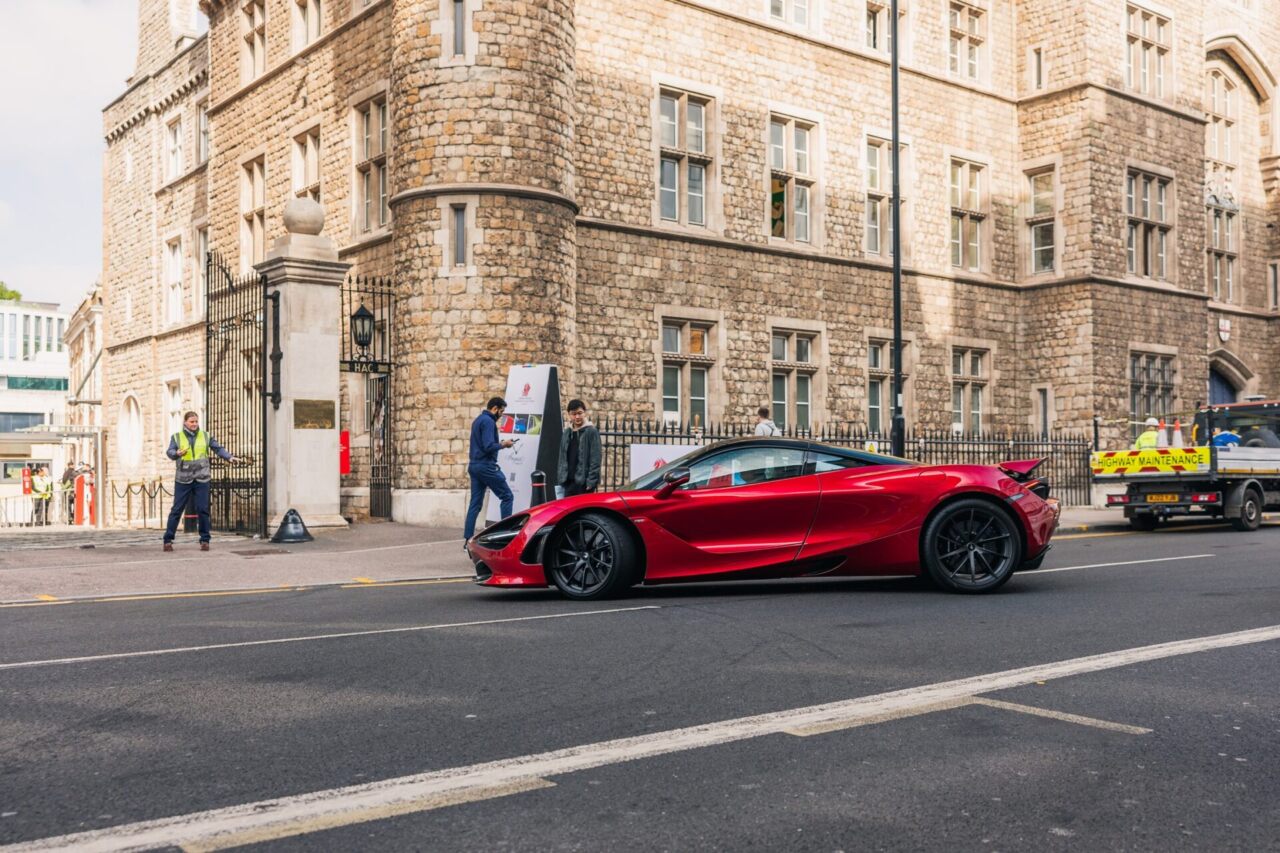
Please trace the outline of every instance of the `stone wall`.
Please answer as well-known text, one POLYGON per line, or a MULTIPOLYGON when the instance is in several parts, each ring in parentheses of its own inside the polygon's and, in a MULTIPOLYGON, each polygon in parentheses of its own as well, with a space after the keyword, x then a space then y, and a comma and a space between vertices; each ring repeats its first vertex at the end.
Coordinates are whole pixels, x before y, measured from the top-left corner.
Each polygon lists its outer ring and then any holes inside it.
MULTIPOLYGON (((294 138, 318 125, 326 230, 357 274, 392 275, 401 294, 393 332, 398 356, 395 434, 403 488, 449 490, 465 486, 466 424, 488 396, 501 392, 508 364, 536 359, 560 363, 565 397, 584 396, 596 411, 659 415, 663 313, 712 325, 712 417, 745 422, 770 393, 769 331, 780 323, 816 330, 821 355, 813 417, 821 423, 866 423, 868 340, 885 338, 892 323, 888 257, 867 252, 865 141, 890 132, 888 55, 866 46, 864 0, 820 0, 804 27, 773 21, 765 0, 486 0, 470 3, 465 56, 445 50, 452 5, 433 0, 328 0, 320 40, 302 47, 291 39, 292 0, 267 0, 267 71, 251 81, 241 73, 241 5, 202 0, 211 22, 208 38, 182 51, 162 0, 143 0, 138 70, 129 89, 105 111, 104 308, 108 329, 104 415, 112 431, 126 392, 143 402, 148 449, 161 441, 164 377, 179 374, 185 386, 201 365, 202 326, 163 323, 161 257, 165 240, 208 220, 212 245, 240 267, 243 165, 260 156, 266 164, 266 245, 282 233, 281 210, 294 193, 294 138), (707 226, 665 224, 657 214, 657 97, 662 86, 709 100, 707 226), (768 124, 772 114, 812 123, 813 238, 801 243, 769 236, 768 124), (390 112, 391 225, 363 230, 357 215, 357 105, 386 94, 390 112), (208 89, 213 150, 209 166, 166 185, 160 174, 164 120, 179 110, 194 133, 194 102, 208 89), (471 243, 466 265, 450 268, 448 216, 454 205, 465 207, 471 243)), ((1033 427, 1041 388, 1048 390, 1053 426, 1087 430, 1096 413, 1109 443, 1127 436, 1129 349, 1154 344, 1177 350, 1177 404, 1185 410, 1204 396, 1210 363, 1236 369, 1244 391, 1280 396, 1279 320, 1266 291, 1266 264, 1280 257, 1280 151, 1274 78, 1280 74, 1280 19, 1259 2, 1167 0, 1174 39, 1164 98, 1125 91, 1125 4, 1104 0, 980 0, 987 36, 978 80, 948 71, 947 2, 906 2, 902 83, 904 288, 908 421, 923 426, 949 426, 952 346, 989 350, 985 423, 1001 428, 1033 427), (1240 88, 1235 154, 1243 222, 1237 294, 1231 303, 1210 304, 1206 287, 1204 79, 1209 66, 1224 68, 1240 88), (1175 243, 1168 282, 1130 277, 1125 266, 1125 170, 1132 164, 1166 169, 1173 178, 1175 243), (976 273, 950 266, 948 163, 953 155, 985 164, 984 262, 976 273), (1027 169, 1053 165, 1057 180, 1057 265, 1050 273, 1031 274, 1027 169), (1045 86, 1033 88, 1028 63, 1036 46, 1045 58, 1045 86), (1218 340, 1219 317, 1232 320, 1229 341, 1218 340)), ((355 430, 348 507, 360 509, 365 437, 355 430)), ((359 428, 358 397, 344 390, 342 424, 359 428)), ((146 455, 129 477, 167 473, 167 464, 146 455)))

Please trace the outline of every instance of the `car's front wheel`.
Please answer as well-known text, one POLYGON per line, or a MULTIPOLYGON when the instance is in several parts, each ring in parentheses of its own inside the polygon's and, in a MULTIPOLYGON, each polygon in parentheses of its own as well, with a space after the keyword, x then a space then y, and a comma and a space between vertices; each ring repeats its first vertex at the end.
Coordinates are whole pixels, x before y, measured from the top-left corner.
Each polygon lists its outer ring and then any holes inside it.
POLYGON ((1005 584, 1021 561, 1022 541, 1014 520, 1001 508, 983 499, 966 498, 947 505, 930 520, 925 529, 921 545, 923 566, 933 582, 946 590, 964 593, 989 592, 1005 584))
POLYGON ((570 519, 555 535, 546 562, 549 578, 566 597, 581 600, 593 600, 617 596, 635 582, 637 555, 629 534, 618 521, 604 514, 589 513, 570 519))

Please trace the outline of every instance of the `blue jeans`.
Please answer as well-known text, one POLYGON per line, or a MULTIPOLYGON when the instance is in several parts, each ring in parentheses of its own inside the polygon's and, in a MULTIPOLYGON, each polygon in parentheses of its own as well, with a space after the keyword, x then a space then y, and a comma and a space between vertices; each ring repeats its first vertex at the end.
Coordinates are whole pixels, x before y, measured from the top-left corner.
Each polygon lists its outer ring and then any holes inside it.
POLYGON ((203 543, 210 541, 210 482, 198 482, 186 483, 175 482, 173 506, 169 515, 163 542, 170 543, 174 540, 179 522, 186 507, 189 495, 195 494, 195 507, 198 519, 199 539, 203 543))
POLYGON ((502 518, 512 515, 514 497, 500 468, 494 463, 472 463, 467 467, 470 478, 470 501, 467 512, 464 529, 464 539, 469 541, 475 533, 476 523, 481 510, 486 489, 491 490, 500 502, 502 518))

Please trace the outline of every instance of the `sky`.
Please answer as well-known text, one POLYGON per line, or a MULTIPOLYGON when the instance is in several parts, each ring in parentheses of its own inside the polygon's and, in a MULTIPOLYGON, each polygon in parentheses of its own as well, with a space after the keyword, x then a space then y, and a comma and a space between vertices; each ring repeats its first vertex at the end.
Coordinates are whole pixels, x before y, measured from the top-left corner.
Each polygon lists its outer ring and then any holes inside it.
POLYGON ((137 0, 0 0, 0 281, 22 292, 24 300, 58 302, 66 312, 74 311, 101 273, 103 108, 123 91, 135 61, 137 0))

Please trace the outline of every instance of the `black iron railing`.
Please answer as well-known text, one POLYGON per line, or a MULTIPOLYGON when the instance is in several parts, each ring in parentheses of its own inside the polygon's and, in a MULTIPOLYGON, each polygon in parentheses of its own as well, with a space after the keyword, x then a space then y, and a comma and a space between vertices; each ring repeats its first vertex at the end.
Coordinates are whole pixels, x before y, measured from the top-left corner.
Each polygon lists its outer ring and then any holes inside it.
POLYGON ((278 405, 279 373, 279 325, 275 320, 275 341, 269 341, 268 306, 265 278, 255 271, 236 277, 219 254, 211 251, 207 256, 205 429, 239 460, 232 464, 217 462, 211 466, 210 518, 213 529, 266 536, 267 511, 266 404, 274 391, 278 405), (274 387, 268 387, 269 362, 273 368, 274 387))
POLYGON ((391 493, 394 483, 394 445, 391 434, 394 399, 394 330, 395 294, 392 279, 372 276, 349 276, 342 288, 342 348, 340 366, 343 371, 363 374, 365 378, 365 401, 364 424, 369 431, 368 451, 369 513, 372 517, 391 518, 391 493))
MULTIPOLYGON (((1047 477, 1054 495, 1067 506, 1087 506, 1091 501, 1090 439, 1083 434, 1056 431, 1045 434, 994 431, 977 434, 958 434, 944 430, 917 429, 906 432, 906 457, 927 464, 995 464, 1010 460, 1048 457, 1038 473, 1047 477)), ((669 424, 651 419, 622 417, 607 417, 596 423, 602 442, 602 489, 620 488, 631 479, 629 447, 633 444, 699 445, 754 434, 755 424, 725 423, 695 427, 688 424, 669 424)), ((843 425, 824 425, 817 429, 801 430, 791 427, 782 431, 784 435, 839 446, 889 453, 889 435, 843 425)))

